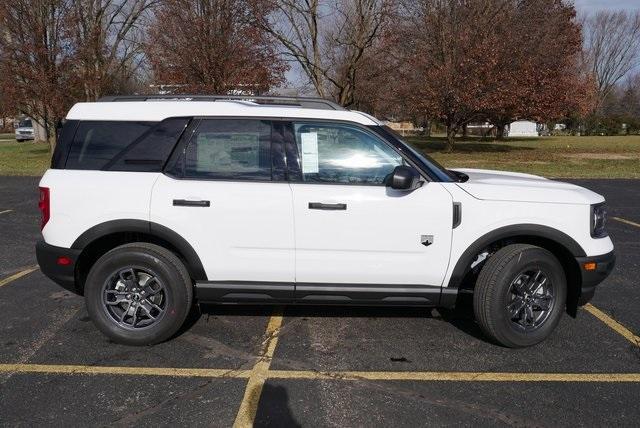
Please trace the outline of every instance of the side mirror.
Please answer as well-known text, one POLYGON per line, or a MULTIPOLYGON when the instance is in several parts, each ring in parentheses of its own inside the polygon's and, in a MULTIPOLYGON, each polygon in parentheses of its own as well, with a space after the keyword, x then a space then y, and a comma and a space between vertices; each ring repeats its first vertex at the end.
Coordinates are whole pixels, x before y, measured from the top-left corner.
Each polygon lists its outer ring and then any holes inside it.
POLYGON ((422 183, 420 175, 414 168, 402 165, 396 167, 392 173, 385 178, 385 182, 386 186, 396 190, 410 191, 421 187, 422 183))

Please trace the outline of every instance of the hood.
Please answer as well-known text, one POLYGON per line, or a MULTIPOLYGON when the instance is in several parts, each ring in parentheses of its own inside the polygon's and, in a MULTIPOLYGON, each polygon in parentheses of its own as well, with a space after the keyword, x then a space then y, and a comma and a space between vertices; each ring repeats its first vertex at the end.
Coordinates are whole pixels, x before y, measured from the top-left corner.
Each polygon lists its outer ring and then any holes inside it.
POLYGON ((552 203, 579 204, 591 204, 603 202, 604 198, 598 194, 582 187, 575 185, 547 179, 543 177, 528 174, 511 172, 476 169, 454 168, 455 171, 462 172, 469 176, 469 180, 463 183, 456 184, 477 199, 488 200, 552 203))

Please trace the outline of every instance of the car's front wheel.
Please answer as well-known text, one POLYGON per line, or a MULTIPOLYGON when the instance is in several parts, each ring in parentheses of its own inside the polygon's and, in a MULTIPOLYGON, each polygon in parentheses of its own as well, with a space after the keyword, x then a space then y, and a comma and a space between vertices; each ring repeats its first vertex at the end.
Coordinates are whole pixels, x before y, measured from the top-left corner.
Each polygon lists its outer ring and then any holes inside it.
POLYGON ((99 259, 90 270, 85 286, 85 301, 89 315, 98 328, 106 335, 116 342, 131 345, 148 345, 162 342, 175 334, 184 322, 192 303, 192 284, 186 269, 178 257, 163 247, 146 243, 134 243, 120 246, 108 252, 99 259))
POLYGON ((539 343, 549 336, 559 322, 565 307, 567 290, 566 279, 563 268, 554 255, 545 249, 527 244, 512 244, 499 249, 484 265, 479 275, 474 292, 474 312, 481 329, 494 341, 508 347, 526 347, 539 343))

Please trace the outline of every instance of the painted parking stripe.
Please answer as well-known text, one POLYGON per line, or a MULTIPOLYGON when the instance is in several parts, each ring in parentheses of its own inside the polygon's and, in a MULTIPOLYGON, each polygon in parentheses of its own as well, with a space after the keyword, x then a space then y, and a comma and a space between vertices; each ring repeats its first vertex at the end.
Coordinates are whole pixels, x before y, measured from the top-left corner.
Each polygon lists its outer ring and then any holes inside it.
POLYGON ((269 374, 269 378, 276 379, 319 379, 352 380, 395 381, 439 381, 462 382, 640 382, 640 373, 512 373, 490 372, 388 372, 350 371, 326 372, 272 370, 269 374))
POLYGON ((0 215, 12 212, 14 210, 9 209, 7 210, 0 211, 0 215))
POLYGON ((630 330, 620 323, 611 317, 601 310, 589 303, 584 306, 584 309, 597 318, 609 327, 624 337, 635 345, 640 347, 640 337, 636 335, 630 330))
POLYGON ((0 281, 0 287, 1 287, 10 283, 13 281, 18 279, 28 274, 33 272, 39 268, 39 266, 35 265, 14 274, 1 280, 0 281))
POLYGON ((640 228, 640 224, 632 221, 617 217, 613 217, 611 218, 619 222, 620 222, 633 226, 640 228))
POLYGON ((29 373, 52 374, 63 374, 72 375, 76 374, 95 375, 102 375, 106 374, 113 375, 148 376, 189 377, 198 378, 202 377, 209 378, 248 378, 251 372, 250 370, 216 369, 145 367, 113 366, 60 365, 34 364, 0 364, 0 373, 29 373))
MULTIPOLYGON (((375 371, 337 371, 331 372, 291 370, 267 370, 259 373, 263 382, 267 379, 333 380, 354 381, 362 380, 379 381, 436 381, 459 382, 564 382, 587 383, 640 383, 640 373, 526 373, 504 372, 409 372, 375 371)), ((115 366, 56 365, 34 364, 0 364, 0 373, 21 373, 75 375, 116 375, 139 376, 218 378, 246 378, 256 377, 256 370, 210 369, 115 366)), ((247 388, 250 393, 245 395, 254 400, 260 397, 252 393, 253 389, 247 388)), ((257 410, 257 401, 246 401, 252 406, 244 406, 248 410, 255 405, 257 410)), ((246 416, 252 416, 251 423, 256 414, 248 411, 246 416)), ((253 386, 258 385, 254 379, 253 386)), ((242 419, 236 423, 246 421, 242 419)))
POLYGON ((264 384, 270 373, 269 369, 275 350, 278 340, 278 336, 283 318, 282 313, 282 309, 278 308, 270 318, 266 330, 266 339, 263 341, 259 358, 253 368, 245 389, 244 395, 233 426, 235 428, 253 426, 260 398, 264 384))

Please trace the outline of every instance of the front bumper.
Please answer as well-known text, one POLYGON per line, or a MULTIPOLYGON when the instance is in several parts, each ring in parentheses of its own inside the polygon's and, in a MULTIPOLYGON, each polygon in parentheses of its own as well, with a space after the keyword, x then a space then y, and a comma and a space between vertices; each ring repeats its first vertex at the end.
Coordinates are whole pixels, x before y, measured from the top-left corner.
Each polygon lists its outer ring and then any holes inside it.
POLYGON ((607 278, 614 268, 616 259, 613 251, 603 255, 584 257, 577 257, 576 260, 580 268, 581 278, 581 296, 580 294, 579 304, 585 304, 592 298, 595 292, 596 286, 600 284, 603 280, 607 278), (585 264, 594 263, 596 264, 596 268, 592 270, 585 270, 585 264))
POLYGON ((76 284, 75 275, 75 266, 81 251, 79 250, 53 246, 48 244, 42 240, 39 240, 36 245, 36 256, 41 271, 52 280, 64 288, 77 294, 82 294, 76 284), (60 257, 65 257, 69 259, 70 263, 65 265, 57 263, 60 257))

